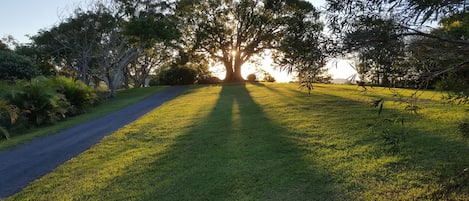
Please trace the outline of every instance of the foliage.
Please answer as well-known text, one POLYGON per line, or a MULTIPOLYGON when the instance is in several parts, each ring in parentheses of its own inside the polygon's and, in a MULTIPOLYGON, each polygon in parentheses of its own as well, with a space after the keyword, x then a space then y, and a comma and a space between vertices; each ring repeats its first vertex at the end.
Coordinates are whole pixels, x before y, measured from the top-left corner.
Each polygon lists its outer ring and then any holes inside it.
POLYGON ((325 74, 324 73, 325 68, 319 68, 321 69, 317 69, 314 71, 305 71, 301 73, 298 73, 298 74, 297 78, 300 85, 300 89, 305 89, 309 92, 307 93, 310 94, 314 87, 313 83, 319 83, 330 84, 332 79, 331 75, 325 74))
POLYGON ((37 77, 27 81, 17 81, 16 86, 12 86, 10 90, 5 93, 5 99, 11 104, 16 106, 32 125, 37 126, 56 122, 61 119, 65 118, 67 110, 69 109, 70 105, 67 101, 64 95, 57 93, 57 88, 53 81, 44 77, 37 77))
POLYGON ((48 30, 43 30, 33 37, 34 45, 46 52, 51 59, 52 64, 58 66, 61 71, 69 71, 77 79, 81 80, 88 84, 92 77, 99 72, 92 71, 93 64, 96 64, 97 55, 97 51, 101 42, 107 37, 108 30, 115 26, 115 19, 107 12, 93 10, 85 11, 77 8, 73 14, 58 25, 54 26, 48 30))
POLYGON ((295 17, 288 18, 286 20, 289 25, 285 31, 285 35, 280 40, 279 48, 273 53, 274 60, 279 69, 287 72, 288 74, 297 73, 301 87, 306 87, 310 91, 313 87, 313 83, 327 71, 325 68, 325 52, 327 48, 326 42, 321 33, 323 29, 323 24, 319 22, 319 15, 315 11, 315 9, 310 8, 309 12, 300 12, 295 14, 295 17))
POLYGON ((247 76, 247 80, 251 82, 253 82, 257 80, 257 78, 255 74, 250 74, 247 76))
POLYGON ((179 36, 174 17, 171 13, 171 7, 151 1, 124 1, 114 0, 105 3, 101 2, 94 2, 87 9, 77 8, 70 17, 48 30, 43 30, 32 38, 34 42, 31 47, 39 52, 37 58, 58 67, 60 74, 70 76, 87 84, 104 81, 110 90, 112 96, 116 95, 116 90, 123 86, 129 87, 131 83, 138 87, 142 86, 150 73, 168 61, 173 54, 175 45, 179 36))
POLYGON ((54 123, 56 124, 32 128, 23 129, 19 130, 15 127, 9 130, 12 137, 7 141, 0 141, 0 151, 2 151, 20 145, 37 138, 46 136, 77 125, 102 116, 107 115, 117 110, 124 108, 158 92, 166 88, 166 87, 158 86, 160 87, 155 87, 135 88, 127 90, 120 90, 117 97, 112 99, 101 100, 100 104, 94 106, 87 111, 87 113, 82 114, 54 123))
POLYGON ((12 51, 0 51, 0 80, 30 79, 34 77, 40 75, 40 71, 37 65, 28 57, 21 55, 19 55, 12 51))
POLYGON ((469 46, 467 34, 467 6, 467 1, 459 0, 448 2, 439 0, 425 1, 416 1, 412 0, 394 1, 383 0, 377 1, 353 0, 342 1, 334 0, 328 0, 328 24, 334 35, 335 45, 335 51, 341 54, 351 54, 360 58, 360 69, 365 71, 370 79, 376 84, 391 86, 413 87, 418 88, 433 87, 434 83, 441 80, 441 76, 451 72, 458 72, 462 69, 467 69, 468 60, 467 54, 469 46), (429 29, 426 23, 440 21, 440 27, 433 29, 429 29))
POLYGON ((199 77, 198 81, 196 82, 199 84, 218 84, 222 83, 222 80, 220 78, 212 76, 202 76, 204 77, 199 77))
POLYGON ((158 79, 159 79, 159 83, 165 85, 181 85, 194 84, 197 79, 197 72, 195 69, 185 66, 173 66, 162 70, 159 74, 158 79))
POLYGON ((10 51, 10 50, 7 44, 5 44, 1 39, 0 42, 0 51, 10 51))
POLYGON ((66 99, 70 104, 70 106, 68 109, 67 114, 72 116, 83 113, 97 101, 97 95, 95 91, 92 87, 88 86, 79 80, 73 80, 72 78, 60 77, 56 77, 54 80, 57 88, 57 92, 64 95, 66 99))
MULTIPOLYGON (((319 35, 321 30, 315 29, 301 29, 306 27, 297 27, 296 25, 301 22, 307 22, 308 25, 317 26, 318 20, 318 13, 310 3, 302 0, 298 1, 258 1, 250 0, 234 1, 212 0, 205 0, 203 1, 179 1, 177 7, 177 14, 181 17, 184 44, 190 49, 196 50, 203 55, 208 55, 212 61, 216 61, 224 65, 226 71, 225 82, 232 82, 243 81, 241 73, 242 67, 245 63, 250 61, 255 55, 259 55, 263 53, 267 50, 277 50, 285 52, 286 48, 281 47, 288 44, 287 38, 292 39, 302 37, 305 32, 314 35, 319 35)), ((303 55, 308 53, 308 49, 304 51, 294 52, 303 55)), ((299 63, 298 66, 293 66, 300 68, 299 63)), ((317 59, 312 57, 311 60, 317 59)))
POLYGON ((40 74, 46 76, 54 76, 58 73, 56 68, 53 64, 51 55, 45 50, 45 48, 32 44, 30 45, 25 45, 17 46, 15 49, 15 53, 26 56, 32 59, 33 62, 37 65, 40 70, 40 74))
POLYGON ((276 81, 274 77, 269 73, 265 71, 263 74, 263 77, 262 81, 267 82, 274 82, 276 81))
POLYGON ((17 108, 13 105, 8 104, 5 100, 1 100, 0 98, 0 115, 1 119, 0 120, 3 120, 4 117, 9 120, 8 125, 0 125, 0 133, 7 139, 11 138, 10 137, 10 134, 6 128, 10 126, 15 123, 18 119, 18 112, 17 108))
POLYGON ((440 26, 430 31, 433 35, 446 38, 443 40, 432 38, 419 38, 411 42, 411 49, 413 58, 422 66, 421 71, 423 72, 422 79, 429 85, 441 90, 450 92, 445 98, 449 101, 463 103, 468 102, 469 86, 469 62, 468 58, 469 46, 462 43, 455 44, 447 40, 455 40, 464 39, 469 37, 469 11, 447 16, 440 20, 440 26))
POLYGON ((406 71, 401 69, 401 63, 404 56, 404 38, 398 36, 402 31, 396 25, 394 19, 383 19, 380 17, 371 17, 365 16, 357 20, 353 25, 355 28, 348 33, 345 39, 345 47, 349 53, 357 52, 361 67, 362 74, 372 81, 372 84, 386 86, 392 86, 396 80, 403 77, 406 71))

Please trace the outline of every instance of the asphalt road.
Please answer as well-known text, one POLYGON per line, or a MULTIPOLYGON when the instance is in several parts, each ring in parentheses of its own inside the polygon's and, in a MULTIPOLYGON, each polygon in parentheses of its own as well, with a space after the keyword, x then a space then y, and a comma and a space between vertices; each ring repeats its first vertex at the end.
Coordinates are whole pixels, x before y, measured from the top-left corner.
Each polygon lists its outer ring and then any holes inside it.
POLYGON ((103 137, 113 133, 122 127, 130 123, 169 100, 173 99, 184 91, 185 87, 177 86, 173 86, 147 98, 137 103, 102 117, 87 122, 72 128, 64 130, 55 134, 37 139, 25 144, 6 151, 0 152, 0 199, 10 196, 18 192, 23 188, 36 179, 41 177, 60 165, 83 152, 101 140, 103 137))

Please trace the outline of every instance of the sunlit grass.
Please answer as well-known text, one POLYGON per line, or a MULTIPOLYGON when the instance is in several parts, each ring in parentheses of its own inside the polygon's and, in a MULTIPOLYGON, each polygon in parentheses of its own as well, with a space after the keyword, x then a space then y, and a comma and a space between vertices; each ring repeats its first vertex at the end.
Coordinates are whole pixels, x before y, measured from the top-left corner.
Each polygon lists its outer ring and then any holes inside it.
POLYGON ((104 101, 95 107, 90 108, 87 113, 77 116, 69 118, 63 121, 60 121, 53 125, 36 128, 25 130, 17 131, 13 134, 12 138, 8 140, 4 140, 0 141, 0 151, 7 149, 26 142, 38 137, 53 134, 59 131, 101 116, 105 115, 141 100, 166 88, 165 86, 161 86, 157 87, 139 88, 134 89, 118 91, 117 96, 114 98, 104 101))
MULTIPOLYGON (((467 115, 467 106, 445 105, 439 103, 438 93, 426 92, 420 96, 427 100, 418 102, 420 109, 416 115, 404 111, 405 104, 384 88, 372 88, 365 94, 355 86, 337 85, 317 85, 311 95, 298 90, 298 84, 265 84, 261 83, 192 87, 185 93, 103 140, 99 144, 33 183, 9 200, 423 200, 442 199, 465 200, 469 199, 467 184, 454 187, 458 177, 469 164, 469 142, 464 141, 457 129, 457 122, 467 115), (400 143, 400 151, 396 153, 389 152, 381 136, 381 126, 374 131, 369 128, 378 119, 394 119, 397 115, 405 118, 405 125, 388 125, 393 131, 406 132, 405 140, 400 143), (378 118, 378 109, 368 104, 377 98, 385 98, 384 110, 378 118)), ((413 91, 401 90, 408 95, 413 91)))

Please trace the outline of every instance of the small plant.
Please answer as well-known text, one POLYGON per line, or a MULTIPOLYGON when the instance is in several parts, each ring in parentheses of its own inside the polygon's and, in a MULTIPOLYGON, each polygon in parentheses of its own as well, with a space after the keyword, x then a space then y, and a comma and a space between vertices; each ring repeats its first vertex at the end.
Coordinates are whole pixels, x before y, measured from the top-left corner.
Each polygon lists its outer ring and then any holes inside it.
MULTIPOLYGON (((394 117, 388 118, 381 118, 383 112, 385 99, 381 98, 380 99, 374 100, 371 104, 376 108, 378 108, 378 117, 373 124, 370 125, 370 129, 374 132, 381 129, 381 138, 384 142, 383 143, 384 147, 392 154, 397 154, 401 149, 402 142, 404 142, 408 133, 406 129, 406 120, 403 116, 399 115, 394 117)), ((409 107, 403 108, 407 111, 410 111, 417 115, 418 106, 415 106, 415 108, 407 108, 409 107)))
POLYGON ((393 131, 389 129, 384 129, 381 136, 384 141, 384 145, 389 149, 387 150, 393 154, 397 154, 400 150, 401 144, 401 142, 405 141, 405 135, 407 133, 401 132, 393 131))

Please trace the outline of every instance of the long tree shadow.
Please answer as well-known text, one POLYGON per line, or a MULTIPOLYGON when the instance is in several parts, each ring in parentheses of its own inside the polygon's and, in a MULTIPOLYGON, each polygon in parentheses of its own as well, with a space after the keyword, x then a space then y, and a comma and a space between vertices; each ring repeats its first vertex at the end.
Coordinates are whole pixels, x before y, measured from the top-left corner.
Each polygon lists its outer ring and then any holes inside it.
MULTIPOLYGON (((322 114, 321 126, 335 129, 336 138, 327 142, 327 136, 313 144, 317 146, 328 145, 327 149, 340 151, 345 149, 348 155, 353 155, 356 160, 364 160, 371 164, 381 160, 380 173, 376 174, 360 173, 366 175, 366 183, 376 183, 377 185, 367 190, 371 194, 378 194, 389 199, 405 199, 425 199, 452 199, 452 196, 467 196, 468 184, 464 182, 468 177, 467 170, 469 159, 469 155, 461 153, 468 153, 469 145, 458 136, 445 119, 437 118, 431 118, 422 114, 413 114, 394 108, 385 108, 379 118, 377 109, 365 106, 366 104, 355 99, 315 91, 310 100, 320 100, 302 104, 297 103, 296 108, 307 111, 311 110, 314 115, 322 114), (387 138, 383 134, 384 129, 392 129, 392 137, 400 137, 401 141, 397 142, 398 152, 392 152, 393 144, 386 143, 387 138), (361 132, 378 120, 383 122, 374 132, 361 132), (412 191, 401 190, 397 192, 392 192, 385 188, 392 187, 393 183, 399 183, 399 187, 403 189, 412 189, 412 191), (344 139, 348 142, 337 148, 335 142, 344 139), (338 106, 347 108, 348 114, 344 114, 342 109, 337 109, 338 106), (388 123, 393 119, 401 120, 405 122, 388 123), (423 185, 434 185, 426 190, 423 185), (393 159, 385 162, 384 158, 393 159), (422 182, 415 186, 415 181, 422 182)), ((353 169, 360 170, 358 163, 352 167, 344 164, 354 162, 342 161, 343 164, 337 163, 340 159, 328 161, 336 166, 341 165, 348 168, 341 171, 346 184, 342 188, 351 188, 346 185, 364 186, 354 181, 359 174, 352 174, 353 169)), ((264 87, 276 94, 280 94, 285 98, 278 100, 287 102, 292 97, 302 96, 299 91, 286 90, 282 91, 266 85, 264 87)), ((302 146, 304 150, 313 149, 310 141, 302 146)), ((300 132, 292 135, 304 135, 300 132)), ((325 156, 320 154, 317 160, 325 156)), ((311 135, 304 133, 311 139, 311 135)), ((329 173, 334 175, 333 170, 329 173)))
POLYGON ((268 119, 261 108, 253 100, 244 84, 223 85, 216 105, 210 115, 190 132, 180 137, 177 142, 166 155, 154 163, 156 172, 151 179, 155 180, 155 186, 146 195, 143 199, 174 200, 340 200, 344 199, 343 194, 326 170, 317 165, 304 161, 301 150, 286 137, 287 131, 268 119), (197 132, 201 135, 193 135, 197 132))

